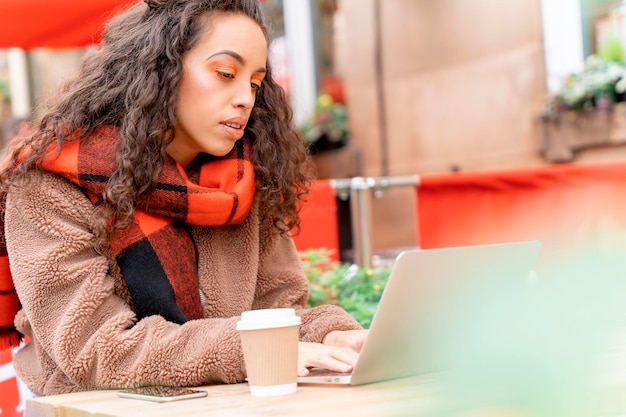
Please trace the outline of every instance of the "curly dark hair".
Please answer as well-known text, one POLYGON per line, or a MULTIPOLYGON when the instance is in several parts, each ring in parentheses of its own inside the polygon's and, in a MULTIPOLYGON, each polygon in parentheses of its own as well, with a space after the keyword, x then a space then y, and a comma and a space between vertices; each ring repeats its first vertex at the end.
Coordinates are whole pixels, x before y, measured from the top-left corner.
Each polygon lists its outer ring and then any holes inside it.
MULTIPOLYGON (((29 169, 39 169, 44 153, 55 143, 59 147, 76 133, 88 135, 101 125, 114 125, 120 127, 121 145, 116 157, 116 170, 111 177, 104 194, 99 225, 107 235, 114 228, 125 227, 131 220, 138 202, 145 193, 153 188, 164 163, 166 146, 173 140, 176 121, 175 106, 182 69, 182 58, 198 41, 206 21, 203 17, 212 13, 236 13, 246 15, 259 24, 269 44, 268 30, 257 0, 144 0, 111 20, 105 30, 100 46, 85 56, 77 74, 65 83, 43 112, 39 122, 33 126, 34 131, 10 153, 14 161, 28 149, 28 156, 12 167, 4 168, 0 173, 4 186, 25 177, 29 169)), ((267 62, 267 74, 249 119, 245 134, 252 142, 252 159, 255 169, 257 196, 260 200, 262 219, 283 231, 299 227, 298 207, 308 192, 313 173, 309 153, 300 135, 293 125, 292 112, 282 88, 272 79, 271 68, 267 62)))

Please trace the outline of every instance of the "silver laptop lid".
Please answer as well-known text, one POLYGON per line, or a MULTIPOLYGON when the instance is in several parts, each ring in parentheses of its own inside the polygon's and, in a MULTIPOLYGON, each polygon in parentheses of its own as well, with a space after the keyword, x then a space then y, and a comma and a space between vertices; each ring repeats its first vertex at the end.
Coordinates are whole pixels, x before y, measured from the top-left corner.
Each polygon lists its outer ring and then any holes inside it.
POLYGON ((444 370, 450 359, 449 348, 463 338, 463 318, 468 314, 475 314, 484 299, 516 291, 523 291, 538 255, 541 245, 540 241, 529 241, 497 244, 434 249, 404 251, 397 257, 371 326, 370 331, 352 375, 351 385, 356 385, 444 370))

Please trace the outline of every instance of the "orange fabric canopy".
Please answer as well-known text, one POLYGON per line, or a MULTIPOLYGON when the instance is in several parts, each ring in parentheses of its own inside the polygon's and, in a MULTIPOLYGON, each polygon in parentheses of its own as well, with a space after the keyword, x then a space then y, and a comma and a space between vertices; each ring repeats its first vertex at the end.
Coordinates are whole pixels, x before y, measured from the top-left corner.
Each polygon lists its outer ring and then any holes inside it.
MULTIPOLYGON (((0 48, 18 47, 28 50, 41 47, 56 48, 83 47, 98 43, 106 23, 112 16, 143 0, 0 0, 0 48)), ((261 4, 266 0, 260 0, 261 4)))
POLYGON ((105 23, 115 14, 141 0, 0 0, 0 48, 20 47, 27 50, 40 47, 60 48, 88 46, 99 42, 105 23))

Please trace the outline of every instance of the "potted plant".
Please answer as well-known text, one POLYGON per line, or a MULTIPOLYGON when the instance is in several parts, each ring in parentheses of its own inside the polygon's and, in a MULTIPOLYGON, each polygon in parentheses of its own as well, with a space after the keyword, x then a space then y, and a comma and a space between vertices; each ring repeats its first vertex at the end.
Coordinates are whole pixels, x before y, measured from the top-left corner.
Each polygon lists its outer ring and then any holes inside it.
POLYGON ((546 120, 558 118, 562 113, 570 111, 610 110, 613 104, 626 101, 626 65, 624 48, 620 39, 614 36, 607 38, 597 54, 589 55, 585 60, 582 72, 571 74, 564 79, 560 90, 548 97, 542 116, 546 120))
POLYGON ((626 142, 626 137, 620 129, 626 119, 626 63, 620 42, 607 43, 601 54, 588 56, 584 63, 584 69, 579 73, 572 74, 565 78, 561 88, 555 93, 549 96, 541 113, 542 135, 539 152, 549 161, 553 163, 574 161, 577 152, 585 148, 621 144, 626 142))
POLYGON ((316 100, 314 110, 305 122, 300 126, 300 130, 306 142, 310 147, 312 154, 332 149, 336 149, 346 145, 348 138, 348 125, 346 108, 343 104, 333 100, 332 96, 326 93, 321 93, 316 100))

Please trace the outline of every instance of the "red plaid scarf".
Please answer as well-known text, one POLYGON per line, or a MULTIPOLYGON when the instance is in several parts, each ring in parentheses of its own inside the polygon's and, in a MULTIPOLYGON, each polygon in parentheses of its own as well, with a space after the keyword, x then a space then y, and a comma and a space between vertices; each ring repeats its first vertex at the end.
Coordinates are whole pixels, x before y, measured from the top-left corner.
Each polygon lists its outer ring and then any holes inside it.
MULTIPOLYGON (((109 241, 130 293, 134 309, 139 319, 152 315, 160 315, 177 324, 203 316, 199 295, 194 244, 186 228, 186 224, 217 226, 241 223, 247 216, 254 198, 255 182, 249 142, 245 139, 238 142, 228 156, 208 159, 201 165, 198 184, 190 182, 183 168, 169 156, 159 176, 157 186, 143 197, 136 210, 133 223, 127 228, 114 234, 109 241)), ((44 169, 67 178, 84 190, 94 204, 99 202, 108 180, 115 168, 116 144, 119 140, 119 129, 112 127, 102 127, 90 136, 64 144, 60 153, 49 156, 43 163, 44 169)), ((0 350, 20 345, 21 335, 14 327, 13 320, 20 306, 11 276, 4 238, 4 226, 2 217, 0 232, 0 350)))

